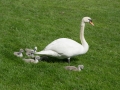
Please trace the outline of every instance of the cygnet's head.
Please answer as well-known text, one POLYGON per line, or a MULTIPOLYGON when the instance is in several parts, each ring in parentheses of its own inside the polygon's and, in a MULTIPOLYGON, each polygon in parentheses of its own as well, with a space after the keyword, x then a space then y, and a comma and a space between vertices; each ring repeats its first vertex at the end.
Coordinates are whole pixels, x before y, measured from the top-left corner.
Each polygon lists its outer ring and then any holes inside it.
POLYGON ((84 68, 84 65, 78 65, 79 68, 82 69, 84 68))
POLYGON ((37 49, 37 47, 34 47, 35 52, 37 49))
POLYGON ((39 60, 40 58, 40 56, 35 56, 35 59, 39 60))
POLYGON ((94 25, 91 18, 89 17, 85 17, 81 20, 86 23, 86 22, 91 24, 93 27, 94 25))
POLYGON ((24 52, 24 50, 22 49, 20 49, 20 52, 24 52))

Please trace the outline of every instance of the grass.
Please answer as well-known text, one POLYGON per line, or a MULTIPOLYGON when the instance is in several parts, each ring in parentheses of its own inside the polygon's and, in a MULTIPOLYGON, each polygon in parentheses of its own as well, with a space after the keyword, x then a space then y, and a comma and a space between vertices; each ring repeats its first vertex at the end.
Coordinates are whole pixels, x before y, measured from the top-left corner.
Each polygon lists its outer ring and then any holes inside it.
POLYGON ((120 50, 120 45, 119 41, 120 31, 119 32, 120 27, 119 22, 120 24, 120 1, 118 0, 113 1, 109 0, 98 0, 100 1, 92 0, 50 0, 8 0, 1 0, 0 3, 0 89, 3 90, 120 90, 120 62, 119 58, 120 50), (14 51, 18 51, 21 48, 32 48, 37 45, 38 50, 42 50, 48 44, 52 41, 56 39, 61 37, 65 37, 73 39, 79 42, 79 26, 81 19, 85 16, 90 16, 93 20, 95 26, 93 27, 87 23, 85 30, 85 37, 90 47, 89 51, 85 54, 81 56, 73 57, 71 60, 71 65, 75 65, 82 64, 85 66, 84 70, 80 72, 73 72, 64 70, 64 66, 68 65, 66 61, 62 60, 59 60, 55 58, 51 58, 50 61, 43 61, 37 64, 28 64, 24 62, 19 58, 15 57, 13 54, 14 51))

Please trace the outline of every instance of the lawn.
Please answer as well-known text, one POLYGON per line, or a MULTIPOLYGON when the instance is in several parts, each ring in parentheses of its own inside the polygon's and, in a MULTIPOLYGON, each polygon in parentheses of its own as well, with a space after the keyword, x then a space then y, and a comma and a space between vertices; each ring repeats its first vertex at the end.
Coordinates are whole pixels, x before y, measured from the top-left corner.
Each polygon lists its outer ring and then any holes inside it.
POLYGON ((120 8, 120 1, 118 0, 113 1, 109 0, 98 0, 100 1, 92 0, 0 0, 0 90, 120 90, 120 62, 119 58, 120 50, 120 8), (84 69, 80 72, 66 71, 63 67, 68 65, 67 60, 60 60, 55 58, 51 58, 47 61, 42 61, 37 64, 29 64, 22 61, 22 59, 15 56, 13 54, 14 51, 19 51, 20 48, 33 48, 36 46, 38 47, 38 51, 42 50, 47 45, 54 40, 63 37, 72 39, 80 43, 79 34, 80 24, 81 20, 84 16, 88 16, 92 18, 93 22, 95 25, 94 27, 89 24, 86 24, 85 33, 85 37, 90 47, 88 52, 84 55, 78 56, 71 58, 71 62, 70 65, 76 66, 80 64, 84 64, 84 69))

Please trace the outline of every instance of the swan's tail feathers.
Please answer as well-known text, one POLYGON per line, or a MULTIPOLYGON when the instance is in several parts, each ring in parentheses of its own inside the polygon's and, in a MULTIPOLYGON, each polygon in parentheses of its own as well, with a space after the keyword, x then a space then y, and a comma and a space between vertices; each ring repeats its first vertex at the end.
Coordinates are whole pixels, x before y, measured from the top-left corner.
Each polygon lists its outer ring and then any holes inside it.
POLYGON ((35 52, 35 54, 43 55, 55 57, 59 57, 61 55, 56 52, 51 50, 44 50, 46 51, 35 52))

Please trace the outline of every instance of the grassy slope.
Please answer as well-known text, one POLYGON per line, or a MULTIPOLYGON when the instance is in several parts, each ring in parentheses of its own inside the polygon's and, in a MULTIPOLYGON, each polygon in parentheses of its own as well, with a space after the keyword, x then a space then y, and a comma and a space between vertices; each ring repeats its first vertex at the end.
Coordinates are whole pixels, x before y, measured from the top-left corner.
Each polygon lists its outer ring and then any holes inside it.
POLYGON ((119 30, 120 16, 119 18, 120 12, 120 4, 119 0, 113 0, 115 1, 107 0, 100 0, 96 2, 96 0, 48 0, 16 0, 1 0, 0 3, 0 86, 1 90, 60 90, 119 90, 120 86, 120 72, 119 74, 120 66, 119 56, 120 51, 119 50, 120 46, 119 41, 120 32, 119 30), (55 39, 62 37, 67 37, 75 40, 79 42, 79 26, 80 20, 85 16, 89 16, 92 18, 95 25, 94 27, 88 24, 86 26, 85 35, 86 39, 90 46, 88 53, 84 55, 75 57, 71 59, 71 65, 75 65, 82 64, 85 66, 84 70, 81 72, 71 72, 64 70, 63 66, 67 65, 67 62, 61 61, 57 59, 49 59, 54 62, 41 62, 35 65, 33 64, 27 64, 17 57, 13 56, 13 52, 18 50, 21 48, 32 48, 36 45, 40 51, 49 43, 55 39))

